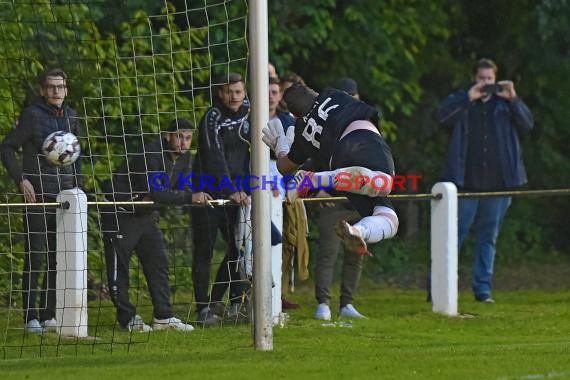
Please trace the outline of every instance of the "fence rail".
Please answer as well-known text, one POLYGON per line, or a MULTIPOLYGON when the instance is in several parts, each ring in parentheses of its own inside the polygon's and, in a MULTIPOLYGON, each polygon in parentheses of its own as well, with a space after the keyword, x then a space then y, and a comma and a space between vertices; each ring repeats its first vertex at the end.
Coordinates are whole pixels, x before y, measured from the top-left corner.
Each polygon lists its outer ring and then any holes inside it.
MULTIPOLYGON (((507 191, 485 192, 461 192, 457 193, 457 198, 497 197, 498 196, 537 196, 541 197, 565 195, 570 195, 570 188, 563 188, 561 189, 547 189, 527 190, 507 191)), ((0 208, 48 207, 68 209, 69 205, 67 202, 50 202, 24 203, 0 203, 0 208)), ((388 198, 397 201, 412 201, 435 200, 441 199, 442 194, 438 193, 434 194, 424 193, 418 194, 397 194, 389 195, 388 198)), ((152 201, 88 201, 86 205, 90 206, 105 207, 130 205, 135 206, 152 206, 156 203, 152 201)), ((329 197, 307 198, 301 200, 306 203, 321 202, 328 202, 347 201, 346 197, 339 196, 337 197, 329 197)), ((207 200, 208 205, 213 206, 225 206, 232 205, 232 201, 225 199, 207 200)), ((193 207, 203 207, 203 205, 187 205, 193 207)))

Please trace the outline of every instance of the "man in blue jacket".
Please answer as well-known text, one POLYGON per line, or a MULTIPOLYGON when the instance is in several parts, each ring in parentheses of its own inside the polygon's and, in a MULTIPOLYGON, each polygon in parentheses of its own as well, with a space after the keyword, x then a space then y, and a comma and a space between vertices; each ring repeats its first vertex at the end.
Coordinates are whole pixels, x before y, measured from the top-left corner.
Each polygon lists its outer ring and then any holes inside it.
MULTIPOLYGON (((528 181, 522 158, 522 150, 519 140, 519 134, 529 132, 533 126, 533 114, 517 95, 512 81, 496 81, 498 69, 495 63, 489 59, 482 59, 475 63, 472 73, 474 84, 468 90, 461 90, 450 95, 438 107, 438 120, 453 127, 442 179, 453 183, 461 190, 471 192, 481 192, 509 190, 519 187, 528 181)), ((476 235, 475 261, 472 278, 472 287, 476 300, 487 303, 493 303, 491 296, 493 270, 497 237, 504 217, 511 202, 511 197, 460 199, 458 207, 458 240, 460 248, 473 223, 476 235)))

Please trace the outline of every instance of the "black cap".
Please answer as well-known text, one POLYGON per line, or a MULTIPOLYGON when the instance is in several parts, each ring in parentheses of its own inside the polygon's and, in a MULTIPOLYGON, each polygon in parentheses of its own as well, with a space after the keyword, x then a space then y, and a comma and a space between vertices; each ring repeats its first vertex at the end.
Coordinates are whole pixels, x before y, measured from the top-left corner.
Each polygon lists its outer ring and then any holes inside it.
POLYGON ((358 87, 356 81, 350 78, 346 77, 342 78, 338 78, 336 82, 335 81, 334 88, 347 92, 349 94, 354 96, 354 95, 358 94, 358 87))
POLYGON ((170 123, 167 131, 170 132, 176 132, 180 130, 193 130, 195 129, 193 124, 188 120, 183 118, 177 118, 179 119, 175 119, 170 123))

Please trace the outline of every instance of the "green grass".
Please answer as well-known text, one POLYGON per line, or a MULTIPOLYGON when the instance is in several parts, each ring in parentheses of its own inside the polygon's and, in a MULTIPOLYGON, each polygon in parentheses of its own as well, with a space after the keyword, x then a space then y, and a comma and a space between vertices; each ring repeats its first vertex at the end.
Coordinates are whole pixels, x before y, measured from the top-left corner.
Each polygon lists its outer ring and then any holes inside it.
MULTIPOLYGON (((106 333, 95 347, 91 343, 78 346, 75 341, 58 341, 68 345, 59 347, 58 357, 54 357, 55 346, 43 353, 49 357, 0 360, 0 371, 3 379, 41 378, 46 379, 161 379, 168 380, 182 378, 219 379, 488 379, 570 379, 570 325, 568 318, 570 291, 523 291, 494 293, 497 303, 492 305, 473 302, 471 293, 460 293, 460 312, 469 316, 452 318, 432 313, 423 291, 386 288, 372 284, 362 284, 358 299, 359 310, 372 318, 352 321, 352 327, 327 327, 312 319, 314 304, 310 284, 305 284, 291 298, 302 303, 302 308, 291 312, 287 326, 273 328, 273 350, 268 352, 254 350, 251 326, 228 327, 195 331, 191 333, 155 332, 150 334, 106 333), (128 339, 136 339, 142 343, 127 345, 128 339), (116 338, 112 351, 109 342, 116 338)), ((38 355, 38 347, 32 347, 26 356, 38 355)), ((59 340, 51 337, 51 345, 59 340)))

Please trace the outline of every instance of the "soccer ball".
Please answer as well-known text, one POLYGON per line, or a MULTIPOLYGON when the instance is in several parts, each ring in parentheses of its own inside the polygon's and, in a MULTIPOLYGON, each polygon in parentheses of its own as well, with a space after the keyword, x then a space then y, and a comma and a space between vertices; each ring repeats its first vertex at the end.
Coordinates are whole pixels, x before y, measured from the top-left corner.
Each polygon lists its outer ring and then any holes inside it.
POLYGON ((55 166, 64 167, 71 165, 76 161, 80 154, 81 150, 79 142, 77 138, 73 133, 65 131, 56 131, 47 136, 42 147, 42 151, 49 163, 55 166))

